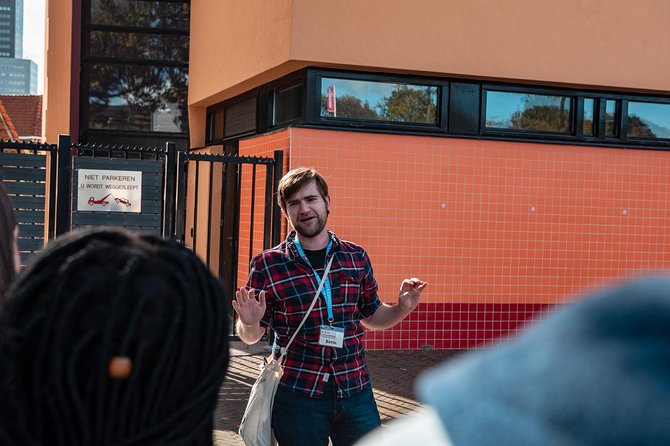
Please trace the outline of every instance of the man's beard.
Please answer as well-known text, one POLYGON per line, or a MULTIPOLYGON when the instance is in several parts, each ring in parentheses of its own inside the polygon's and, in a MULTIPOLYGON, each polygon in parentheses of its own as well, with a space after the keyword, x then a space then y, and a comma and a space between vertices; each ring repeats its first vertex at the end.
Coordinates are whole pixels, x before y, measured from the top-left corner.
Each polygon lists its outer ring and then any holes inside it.
POLYGON ((306 229, 300 224, 294 226, 294 228, 298 234, 304 237, 309 238, 313 237, 319 234, 325 228, 327 220, 327 214, 325 215, 317 215, 316 218, 317 222, 313 230, 306 229))

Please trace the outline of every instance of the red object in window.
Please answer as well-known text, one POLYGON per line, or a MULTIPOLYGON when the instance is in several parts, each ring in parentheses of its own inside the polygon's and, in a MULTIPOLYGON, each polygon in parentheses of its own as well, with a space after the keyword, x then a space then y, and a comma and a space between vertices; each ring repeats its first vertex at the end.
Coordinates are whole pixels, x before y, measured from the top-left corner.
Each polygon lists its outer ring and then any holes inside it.
POLYGON ((326 95, 326 111, 330 113, 336 114, 336 102, 335 87, 336 86, 332 85, 328 87, 327 86, 326 95))

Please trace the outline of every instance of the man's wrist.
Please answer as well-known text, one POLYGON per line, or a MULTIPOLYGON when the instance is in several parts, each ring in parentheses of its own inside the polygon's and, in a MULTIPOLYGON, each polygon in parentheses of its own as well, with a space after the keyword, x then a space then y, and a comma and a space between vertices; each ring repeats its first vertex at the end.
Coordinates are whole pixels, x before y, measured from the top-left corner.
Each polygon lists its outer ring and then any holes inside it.
POLYGON ((243 327, 248 328, 254 328, 259 326, 260 322, 260 321, 250 324, 246 324, 240 320, 239 321, 239 322, 243 327))
POLYGON ((403 316, 404 317, 408 315, 412 312, 414 308, 405 308, 399 301, 396 305, 397 309, 395 310, 401 312, 403 316))

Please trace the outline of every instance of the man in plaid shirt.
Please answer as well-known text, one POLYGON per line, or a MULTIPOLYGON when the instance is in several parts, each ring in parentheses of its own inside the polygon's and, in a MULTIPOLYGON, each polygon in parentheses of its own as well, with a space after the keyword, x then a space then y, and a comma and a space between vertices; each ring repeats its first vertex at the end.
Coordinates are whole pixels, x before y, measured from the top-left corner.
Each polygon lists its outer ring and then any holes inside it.
POLYGON ((280 207, 294 229, 281 244, 258 255, 251 261, 248 285, 238 291, 232 305, 238 314, 237 333, 245 343, 252 344, 260 340, 268 326, 277 334, 273 356, 279 358, 279 347, 286 345, 308 310, 321 280, 325 281, 319 299, 287 352, 283 376, 275 397, 271 426, 280 445, 328 445, 329 437, 334 446, 351 445, 367 433, 380 425, 380 417, 373 395, 362 342, 365 329, 379 330, 391 327, 407 316, 419 304, 419 297, 427 283, 416 278, 406 279, 401 284, 397 305, 389 305, 380 301, 371 265, 364 249, 351 242, 338 239, 326 226, 330 200, 327 183, 319 173, 310 168, 297 168, 287 173, 280 181, 277 193, 280 207), (333 258, 329 274, 323 278, 326 263, 333 258))

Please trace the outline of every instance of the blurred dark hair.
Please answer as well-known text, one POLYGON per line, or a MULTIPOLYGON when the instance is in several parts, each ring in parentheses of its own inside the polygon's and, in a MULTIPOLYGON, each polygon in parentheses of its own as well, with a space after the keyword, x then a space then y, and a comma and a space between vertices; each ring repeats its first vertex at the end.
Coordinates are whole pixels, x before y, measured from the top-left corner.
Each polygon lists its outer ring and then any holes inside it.
POLYGON ((0 301, 16 274, 14 259, 14 231, 17 226, 17 222, 13 205, 2 183, 0 181, 0 301))
POLYGON ((0 420, 11 419, 11 424, 5 423, 5 434, 13 444, 63 445, 211 445, 213 441, 213 417, 219 390, 228 366, 229 311, 221 286, 195 254, 175 242, 119 229, 98 229, 70 233, 54 241, 35 255, 10 287, 0 314, 0 379, 4 379, 0 401, 0 420), (110 362, 117 357, 129 358, 133 366, 128 377, 117 378, 110 371, 110 362))

